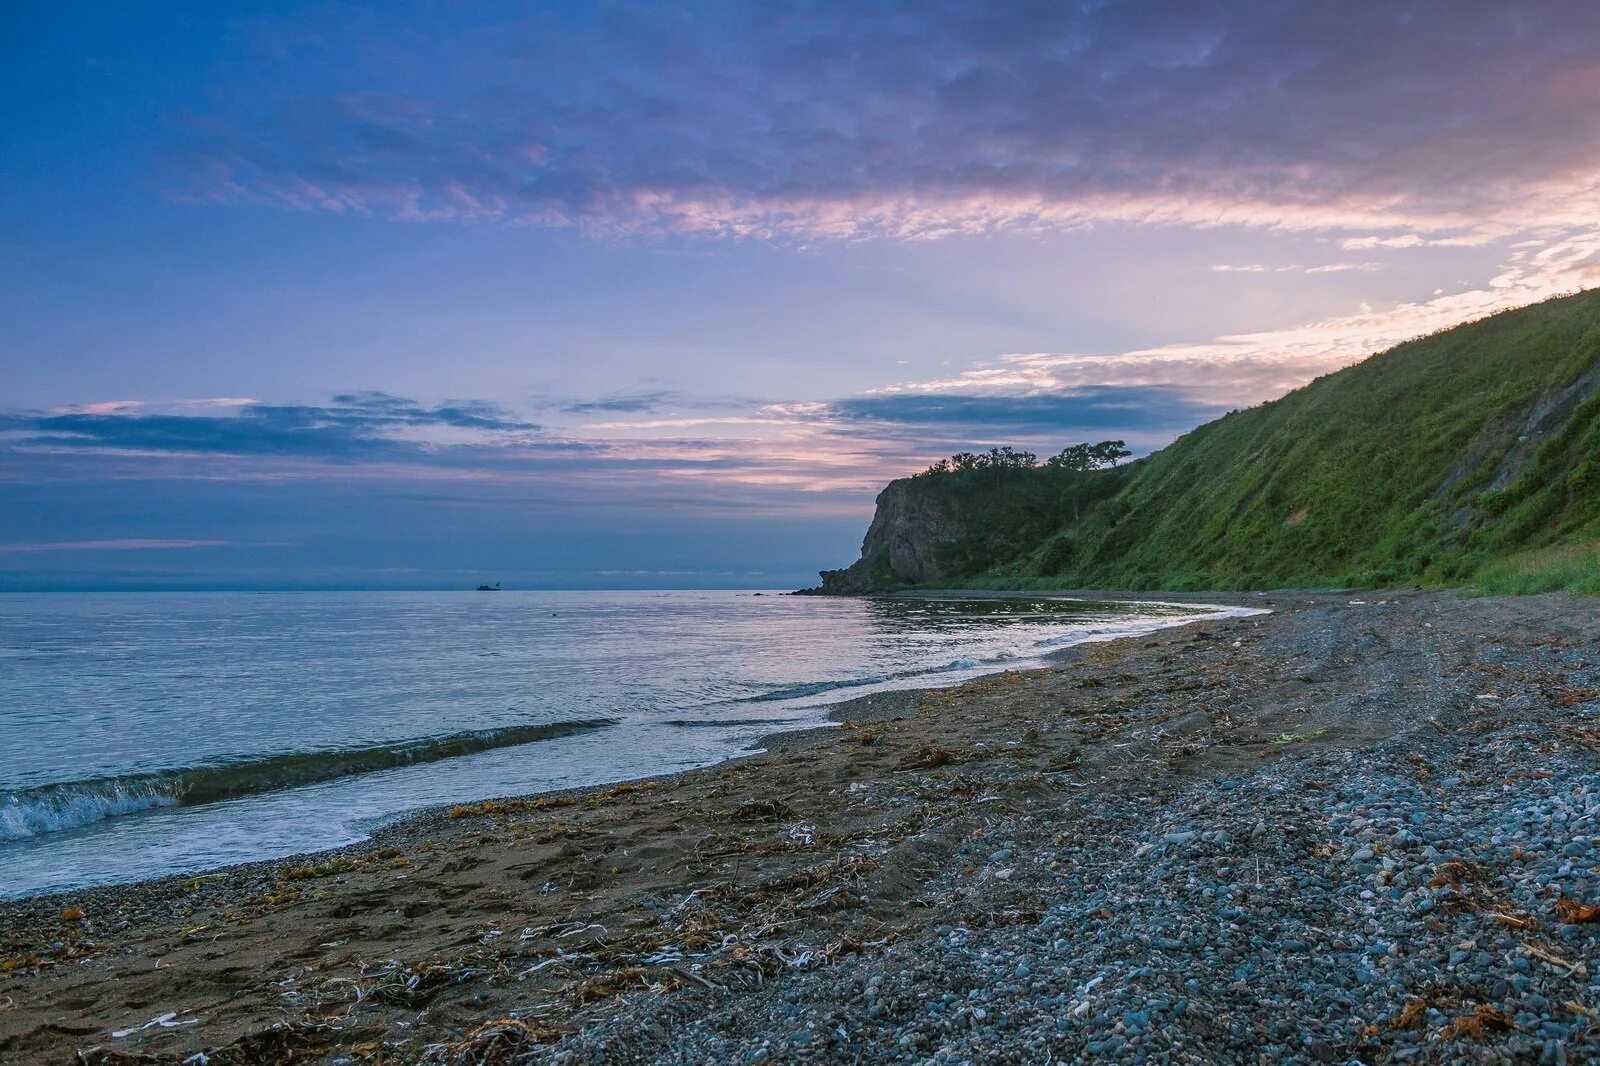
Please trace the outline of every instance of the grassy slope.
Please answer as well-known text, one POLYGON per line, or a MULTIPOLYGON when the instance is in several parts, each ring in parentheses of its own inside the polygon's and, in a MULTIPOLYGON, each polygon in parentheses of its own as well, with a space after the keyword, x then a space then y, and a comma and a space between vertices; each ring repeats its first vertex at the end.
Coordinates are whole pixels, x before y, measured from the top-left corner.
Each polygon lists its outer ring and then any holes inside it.
POLYGON ((1562 592, 1577 595, 1600 596, 1600 544, 1588 543, 1537 549, 1489 562, 1473 577, 1473 592, 1491 595, 1508 595, 1562 592))
POLYGON ((1404 344, 1269 403, 1210 422, 1134 466, 1128 486, 1081 524, 1064 526, 1026 559, 995 570, 975 583, 1143 588, 1228 588, 1339 584, 1462 583, 1490 561, 1502 563, 1515 553, 1600 538, 1600 398, 1584 404, 1509 483, 1487 492, 1536 396, 1571 384, 1600 360, 1600 290, 1505 313, 1404 344))

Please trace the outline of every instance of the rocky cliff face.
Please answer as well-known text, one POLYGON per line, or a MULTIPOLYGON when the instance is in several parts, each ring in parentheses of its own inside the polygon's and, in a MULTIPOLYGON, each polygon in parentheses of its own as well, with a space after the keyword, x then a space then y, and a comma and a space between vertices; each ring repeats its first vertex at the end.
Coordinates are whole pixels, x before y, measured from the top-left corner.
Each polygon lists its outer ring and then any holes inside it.
POLYGON ((865 536, 860 559, 847 568, 821 572, 822 584, 816 592, 846 595, 882 590, 904 585, 933 582, 947 576, 938 563, 939 547, 963 537, 967 529, 948 505, 949 499, 928 491, 911 478, 891 482, 877 497, 874 517, 865 536))

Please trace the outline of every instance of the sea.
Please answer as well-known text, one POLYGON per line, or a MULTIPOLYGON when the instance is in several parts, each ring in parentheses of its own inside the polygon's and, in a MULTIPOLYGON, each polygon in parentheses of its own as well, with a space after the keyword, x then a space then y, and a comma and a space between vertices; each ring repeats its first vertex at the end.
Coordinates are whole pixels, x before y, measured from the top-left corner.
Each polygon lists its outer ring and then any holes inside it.
POLYGON ((833 703, 890 689, 955 685, 988 672, 1036 666, 1064 646, 1147 631, 1242 609, 1051 598, 823 598, 758 591, 507 591, 490 592, 0 593, 0 898, 16 898, 217 868, 350 844, 408 813, 432 807, 668 774, 748 754, 773 732, 826 724, 833 703))

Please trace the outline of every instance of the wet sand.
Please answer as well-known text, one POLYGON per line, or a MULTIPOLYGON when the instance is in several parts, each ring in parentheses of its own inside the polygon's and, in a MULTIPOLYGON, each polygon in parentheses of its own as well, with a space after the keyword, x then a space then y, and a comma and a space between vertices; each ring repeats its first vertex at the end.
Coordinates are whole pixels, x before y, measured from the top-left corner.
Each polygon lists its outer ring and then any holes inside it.
POLYGON ((913 942, 938 922, 1023 923, 1036 919, 1041 904, 992 879, 959 916, 922 894, 932 879, 950 875, 956 848, 1022 812, 1062 820, 1103 794, 1169 796, 1180 788, 1328 748, 1361 748, 1437 714, 1439 678, 1474 667, 1463 649, 1488 638, 1514 647, 1538 671, 1542 650, 1600 636, 1592 604, 1551 598, 1464 601, 1449 593, 1356 596, 1300 593, 1238 599, 1274 614, 1194 624, 1065 651, 1054 666, 987 676, 957 688, 870 696, 837 708, 842 726, 773 738, 765 754, 672 777, 541 797, 488 801, 410 819, 351 849, 207 874, 0 905, 0 1061, 179 1062, 203 1050, 209 1063, 297 1061, 507 1061, 548 1048, 636 996, 681 997, 690 1008, 815 967, 913 942))

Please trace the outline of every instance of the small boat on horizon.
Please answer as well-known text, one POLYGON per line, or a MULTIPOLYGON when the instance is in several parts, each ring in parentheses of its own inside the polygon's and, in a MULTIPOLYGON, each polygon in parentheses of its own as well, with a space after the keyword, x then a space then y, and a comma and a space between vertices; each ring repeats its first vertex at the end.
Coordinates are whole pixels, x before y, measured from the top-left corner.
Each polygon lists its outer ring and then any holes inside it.
POLYGON ((476 589, 476 591, 484 592, 491 591, 501 591, 501 583, 497 581, 494 585, 484 584, 479 584, 476 589))

